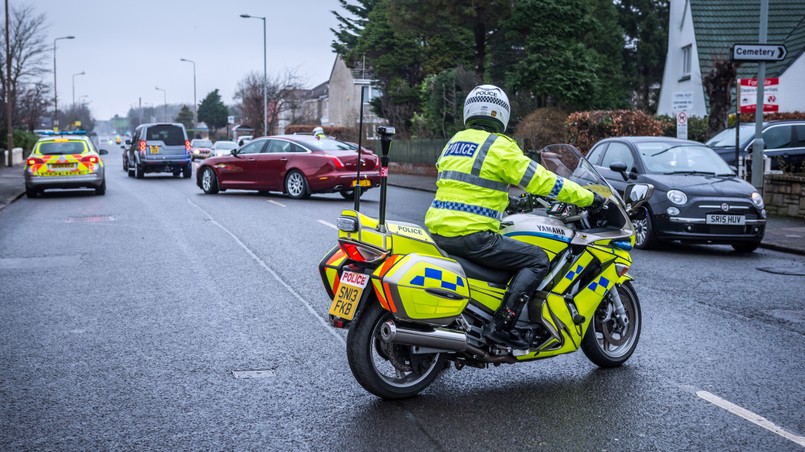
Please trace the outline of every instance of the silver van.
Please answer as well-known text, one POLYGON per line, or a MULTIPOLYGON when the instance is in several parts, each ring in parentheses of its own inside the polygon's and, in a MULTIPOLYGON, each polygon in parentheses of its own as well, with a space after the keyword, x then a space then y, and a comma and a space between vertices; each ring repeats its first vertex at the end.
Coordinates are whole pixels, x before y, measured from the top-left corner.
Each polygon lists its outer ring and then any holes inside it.
POLYGON ((127 149, 128 177, 143 178, 146 173, 168 172, 178 177, 180 175, 189 179, 192 175, 192 159, 190 151, 191 147, 184 126, 179 123, 151 123, 138 125, 131 140, 126 140, 127 149))

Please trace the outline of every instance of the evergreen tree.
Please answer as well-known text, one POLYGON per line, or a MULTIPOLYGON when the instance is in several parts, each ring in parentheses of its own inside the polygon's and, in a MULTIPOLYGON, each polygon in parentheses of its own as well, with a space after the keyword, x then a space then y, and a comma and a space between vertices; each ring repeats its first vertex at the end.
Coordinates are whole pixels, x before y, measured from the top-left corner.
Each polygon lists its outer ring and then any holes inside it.
POLYGON ((223 104, 218 88, 209 93, 201 102, 198 107, 198 120, 206 123, 209 130, 210 136, 215 136, 218 129, 227 125, 228 115, 228 108, 223 104))
POLYGON ((193 113, 187 105, 183 105, 180 110, 178 114, 174 119, 174 121, 183 124, 187 130, 192 129, 194 125, 193 122, 194 118, 193 113))

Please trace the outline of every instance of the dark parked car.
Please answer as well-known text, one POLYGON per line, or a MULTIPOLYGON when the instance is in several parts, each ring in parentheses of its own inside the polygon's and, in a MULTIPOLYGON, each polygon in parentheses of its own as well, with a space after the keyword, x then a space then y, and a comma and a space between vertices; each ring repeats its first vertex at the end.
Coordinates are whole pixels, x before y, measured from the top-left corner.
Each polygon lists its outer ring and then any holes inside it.
MULTIPOLYGON (((766 121, 762 126, 762 135, 764 142, 764 155, 770 157, 771 170, 784 170, 805 171, 805 120, 766 121)), ((709 140, 705 144, 713 149, 730 165, 737 166, 735 153, 736 131, 734 127, 724 130, 709 140)), ((742 161, 753 152, 755 133, 755 123, 748 123, 740 125, 739 136, 739 157, 742 161)))
POLYGON ((730 244, 737 252, 752 252, 759 246, 764 234, 767 216, 762 197, 751 184, 737 177, 734 171, 711 149, 698 142, 664 137, 620 137, 606 139, 596 143, 586 157, 621 195, 627 183, 649 183, 655 186, 654 194, 634 223, 636 234, 636 248, 653 248, 659 242, 676 240, 693 243, 730 244))
POLYGON ((280 135, 254 139, 230 154, 208 158, 201 163, 197 170, 197 184, 206 194, 213 194, 229 189, 233 189, 282 192, 293 198, 304 198, 313 193, 328 193, 337 192, 347 199, 353 199, 358 185, 360 195, 369 189, 380 185, 379 159, 371 150, 363 149, 361 153, 360 181, 356 180, 358 157, 357 147, 334 139, 321 139, 308 135, 280 135))
POLYGON ((138 126, 131 140, 126 140, 127 149, 124 161, 127 167, 129 177, 143 178, 145 174, 156 172, 169 172, 176 176, 183 175, 184 178, 190 178, 192 174, 192 161, 190 151, 190 146, 184 126, 180 123, 151 123, 138 126))

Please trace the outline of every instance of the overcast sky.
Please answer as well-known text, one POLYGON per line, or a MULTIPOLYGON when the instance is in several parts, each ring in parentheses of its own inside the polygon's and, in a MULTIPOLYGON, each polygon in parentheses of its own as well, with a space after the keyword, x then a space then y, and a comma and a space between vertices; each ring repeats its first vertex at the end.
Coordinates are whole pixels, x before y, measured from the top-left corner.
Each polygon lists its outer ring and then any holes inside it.
MULTIPOLYGON (((266 17, 267 55, 268 76, 281 74, 287 69, 294 69, 309 88, 328 80, 335 56, 330 47, 337 21, 331 11, 344 12, 338 0, 9 0, 9 6, 32 4, 37 13, 46 13, 48 25, 46 42, 52 48, 54 38, 75 35, 75 40, 58 40, 56 54, 58 97, 60 108, 72 103, 74 79, 76 102, 85 94, 95 119, 106 120, 116 114, 123 115, 142 98, 143 105, 161 106, 165 95, 169 104, 193 104, 193 65, 179 60, 183 58, 195 61, 198 103, 213 89, 219 89, 225 103, 230 104, 239 81, 250 71, 263 72, 263 20, 241 18, 240 14, 266 17), (83 71, 87 74, 72 77, 83 71)), ((52 71, 52 54, 46 58, 52 71)), ((52 73, 47 83, 53 84, 52 73)))

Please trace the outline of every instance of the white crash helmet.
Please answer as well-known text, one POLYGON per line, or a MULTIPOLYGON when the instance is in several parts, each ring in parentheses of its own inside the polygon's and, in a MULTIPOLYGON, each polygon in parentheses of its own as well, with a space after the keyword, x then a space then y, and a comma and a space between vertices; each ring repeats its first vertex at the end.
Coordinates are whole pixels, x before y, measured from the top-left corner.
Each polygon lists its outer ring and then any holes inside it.
POLYGON ((324 131, 322 127, 317 127, 313 129, 313 134, 315 135, 324 134, 324 131))
POLYGON ((482 124, 493 128, 496 132, 501 133, 505 131, 509 121, 510 115, 510 104, 507 96, 501 88, 493 85, 481 85, 474 88, 468 95, 465 101, 464 108, 464 123, 467 127, 473 124, 482 124))

